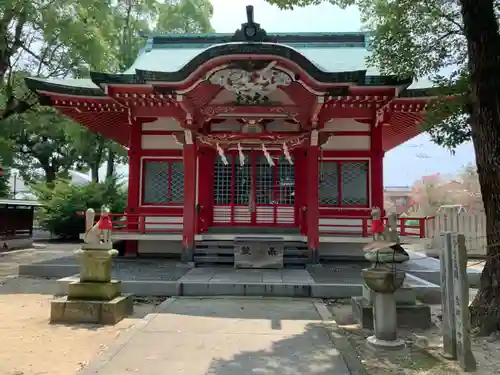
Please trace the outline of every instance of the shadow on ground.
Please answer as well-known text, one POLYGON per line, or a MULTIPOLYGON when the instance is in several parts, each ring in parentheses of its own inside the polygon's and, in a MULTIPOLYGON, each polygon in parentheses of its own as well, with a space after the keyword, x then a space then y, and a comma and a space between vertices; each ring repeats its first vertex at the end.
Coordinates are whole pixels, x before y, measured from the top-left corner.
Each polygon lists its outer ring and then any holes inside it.
POLYGON ((266 350, 242 351, 228 359, 214 357, 205 375, 265 374, 282 375, 348 375, 342 363, 342 358, 340 354, 333 346, 324 327, 321 323, 308 323, 302 333, 275 342, 266 350))
POLYGON ((82 374, 117 375, 129 372, 148 374, 159 373, 183 373, 193 375, 252 375, 256 374, 291 375, 350 375, 341 353, 336 348, 313 302, 308 299, 278 298, 229 298, 177 298, 169 300, 154 317, 125 344, 121 343, 114 349, 102 356, 82 374))

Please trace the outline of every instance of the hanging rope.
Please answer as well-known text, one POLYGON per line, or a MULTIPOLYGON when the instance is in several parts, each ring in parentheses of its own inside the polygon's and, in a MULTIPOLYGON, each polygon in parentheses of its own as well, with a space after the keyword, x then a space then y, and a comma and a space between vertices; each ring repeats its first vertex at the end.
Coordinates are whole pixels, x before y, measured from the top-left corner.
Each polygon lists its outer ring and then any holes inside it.
POLYGON ((262 144, 262 150, 265 157, 267 161, 270 166, 274 166, 275 164, 271 156, 267 150, 264 144, 262 144))
POLYGON ((240 143, 238 142, 237 148, 238 147, 239 158, 240 166, 243 167, 245 163, 245 155, 244 155, 242 147, 240 143))
POLYGON ((218 142, 216 145, 216 147, 217 151, 224 165, 228 165, 229 164, 227 159, 224 153, 224 151, 220 146, 218 142))
POLYGON ((283 143, 283 147, 284 155, 286 159, 289 163, 291 165, 293 165, 293 161, 289 152, 289 150, 286 144, 287 143, 283 143))
POLYGON ((324 171, 323 154, 323 150, 320 146, 320 156, 319 165, 320 169, 319 174, 319 181, 320 183, 324 182, 324 171))

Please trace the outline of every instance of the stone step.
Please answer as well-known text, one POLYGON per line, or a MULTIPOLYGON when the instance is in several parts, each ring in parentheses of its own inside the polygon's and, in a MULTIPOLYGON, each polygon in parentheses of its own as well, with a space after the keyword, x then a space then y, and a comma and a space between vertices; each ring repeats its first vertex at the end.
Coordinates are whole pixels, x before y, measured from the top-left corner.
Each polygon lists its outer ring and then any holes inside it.
MULTIPOLYGON (((235 241, 224 241, 206 240, 204 241, 197 241, 194 253, 194 263, 198 266, 203 265, 230 264, 234 264, 234 253, 235 241)), ((304 242, 290 241, 285 241, 283 257, 284 265, 289 266, 303 266, 307 265, 309 252, 307 246, 304 242)), ((259 241, 257 238, 255 241, 259 241)))

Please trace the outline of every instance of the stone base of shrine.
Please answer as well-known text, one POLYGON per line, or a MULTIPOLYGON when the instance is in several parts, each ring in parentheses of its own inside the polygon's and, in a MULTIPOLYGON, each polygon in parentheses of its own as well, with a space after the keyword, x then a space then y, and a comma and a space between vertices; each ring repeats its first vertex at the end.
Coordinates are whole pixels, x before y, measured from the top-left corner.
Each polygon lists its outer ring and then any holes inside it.
POLYGON ((133 313, 133 298, 131 294, 126 294, 114 298, 109 301, 83 300, 68 300, 68 297, 57 298, 51 301, 51 306, 50 323, 69 323, 73 324, 84 323, 111 325, 115 324, 133 313))
MULTIPOLYGON (((398 328, 413 328, 426 329, 431 327, 431 315, 430 306, 421 303, 417 301, 413 304, 397 304, 396 310, 397 314, 397 324, 398 328)), ((373 329, 373 306, 362 296, 351 297, 351 303, 353 315, 354 317, 364 329, 373 329)))

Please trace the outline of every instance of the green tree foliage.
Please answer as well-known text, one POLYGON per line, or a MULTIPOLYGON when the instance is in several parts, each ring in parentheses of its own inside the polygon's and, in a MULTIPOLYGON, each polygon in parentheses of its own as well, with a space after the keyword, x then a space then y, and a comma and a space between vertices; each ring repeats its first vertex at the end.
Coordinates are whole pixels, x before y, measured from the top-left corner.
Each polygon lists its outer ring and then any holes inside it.
POLYGON ((213 31, 210 20, 213 15, 213 7, 209 0, 168 0, 159 6, 159 16, 157 20, 155 32, 183 33, 204 33, 213 31))
MULTIPOLYGON (((2 175, 0 175, 0 198, 10 198, 10 192, 9 179, 10 175, 9 170, 5 168, 2 172, 2 175)), ((0 160, 0 168, 2 168, 1 159, 0 160)))
MULTIPOLYGON (((373 54, 368 61, 384 73, 393 73, 418 79, 430 76, 438 88, 439 99, 433 102, 427 112, 426 126, 435 143, 452 149, 465 141, 472 140, 475 148, 477 169, 481 193, 487 220, 487 261, 482 274, 480 290, 471 306, 473 324, 484 334, 500 329, 500 316, 498 307, 500 303, 500 206, 500 72, 500 35, 499 30, 500 2, 491 0, 328 0, 332 4, 342 6, 357 5, 362 13, 364 26, 373 31, 373 54), (446 95, 454 94, 454 100, 447 100, 446 95)), ((320 0, 267 0, 284 8, 320 3, 320 0)))
POLYGON ((107 69, 117 63, 108 41, 114 36, 108 2, 88 0, 79 1, 57 0, 7 0, 0 3, 0 137, 10 144, 11 154, 7 158, 28 180, 40 176, 50 182, 60 173, 64 174, 72 167, 77 167, 81 164, 76 150, 72 148, 65 130, 72 120, 55 113, 52 109, 40 108, 37 104, 37 98, 25 87, 23 78, 28 75, 61 78, 75 76, 89 65, 101 69, 107 69))
POLYGON ((14 122, 11 133, 14 155, 14 166, 18 168, 23 179, 28 182, 38 181, 53 182, 57 177, 66 175, 69 169, 82 167, 81 158, 68 136, 67 129, 71 124, 66 117, 59 115, 53 108, 37 107, 20 115, 10 117, 6 122, 14 122))
MULTIPOLYGON (((355 5, 361 11, 363 27, 372 32, 372 53, 367 63, 378 68, 381 74, 395 74, 405 77, 411 76, 416 80, 430 78, 436 88, 435 93, 439 99, 431 103, 426 113, 424 126, 433 141, 452 150, 464 142, 472 140, 467 107, 469 82, 467 44, 463 26, 460 2, 456 0, 400 0, 396 1, 386 0, 266 0, 284 9, 288 9, 327 2, 342 8, 355 5), (454 95, 455 100, 448 100, 449 95, 454 95)), ((496 2, 497 13, 500 9, 500 3, 496 2)))
POLYGON ((116 179, 109 179, 103 183, 92 183, 85 185, 80 185, 72 184, 68 181, 63 179, 57 179, 51 186, 41 183, 31 185, 32 190, 43 205, 41 209, 39 218, 40 224, 44 229, 54 234, 63 238, 70 238, 74 239, 78 238, 80 233, 84 233, 85 229, 85 221, 83 216, 76 215, 77 212, 83 212, 89 208, 93 208, 98 213, 103 205, 107 205, 112 212, 124 212, 126 204, 126 189, 121 185, 117 183, 116 179))
POLYGON ((149 25, 158 25, 159 30, 175 32, 180 30, 178 21, 171 21, 177 17, 190 27, 184 31, 208 31, 212 29, 209 21, 212 11, 209 1, 203 0, 160 2, 151 0, 101 1, 97 0, 6 0, 0 2, 0 156, 4 157, 7 165, 16 167, 27 180, 42 179, 51 182, 58 176, 65 176, 70 168, 91 170, 94 181, 98 181, 97 169, 107 161, 107 178, 115 173, 115 164, 126 162, 126 152, 122 147, 72 122, 69 118, 37 105, 37 98, 24 86, 24 76, 65 78, 78 77, 88 77, 88 71, 121 72, 130 67, 145 42, 138 33, 151 31, 149 25))

